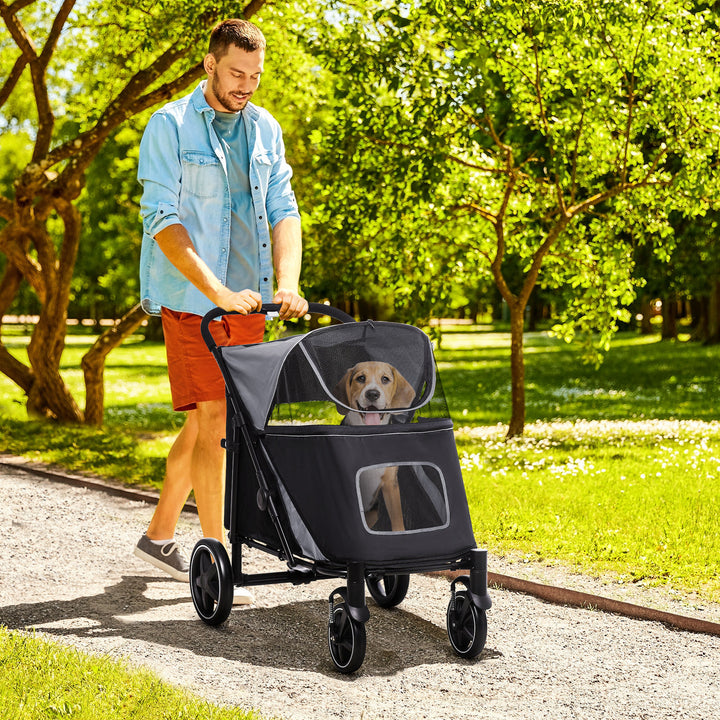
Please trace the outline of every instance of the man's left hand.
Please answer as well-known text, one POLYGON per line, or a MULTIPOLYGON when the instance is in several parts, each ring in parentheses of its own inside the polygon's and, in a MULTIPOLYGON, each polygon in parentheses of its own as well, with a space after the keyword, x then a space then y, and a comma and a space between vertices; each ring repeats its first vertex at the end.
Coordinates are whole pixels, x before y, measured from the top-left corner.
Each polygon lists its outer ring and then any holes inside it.
POLYGON ((295 291, 280 288, 273 298, 273 303, 280 304, 281 308, 279 312, 279 317, 284 320, 302 317, 308 312, 308 302, 295 291))

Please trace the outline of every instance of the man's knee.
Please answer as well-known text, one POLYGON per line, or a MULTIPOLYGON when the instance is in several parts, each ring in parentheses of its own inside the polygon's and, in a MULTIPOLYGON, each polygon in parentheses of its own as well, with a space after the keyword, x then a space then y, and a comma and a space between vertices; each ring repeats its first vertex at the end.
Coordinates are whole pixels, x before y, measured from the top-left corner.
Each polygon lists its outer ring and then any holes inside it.
POLYGON ((220 401, 210 401, 198 403, 196 411, 196 416, 198 428, 198 436, 204 438, 220 438, 225 434, 226 410, 225 400, 220 401))

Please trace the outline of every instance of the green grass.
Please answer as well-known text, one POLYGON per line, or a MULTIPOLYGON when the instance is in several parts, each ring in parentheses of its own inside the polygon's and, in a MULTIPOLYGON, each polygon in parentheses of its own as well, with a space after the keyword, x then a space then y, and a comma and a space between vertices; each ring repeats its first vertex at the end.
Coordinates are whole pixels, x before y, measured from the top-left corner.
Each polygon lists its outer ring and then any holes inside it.
POLYGON ((102 718, 145 720, 257 720, 260 716, 236 709, 220 708, 166 683, 148 671, 131 668, 125 663, 105 657, 92 657, 70 648, 18 632, 12 632, 0 626, 0 716, 5 720, 47 720, 69 718, 76 720, 95 720, 102 718))
MULTIPOLYGON (((719 347, 693 343, 661 342, 658 335, 644 336, 626 333, 617 335, 603 364, 598 369, 582 362, 577 348, 541 333, 527 333, 525 341, 527 420, 576 419, 626 420, 648 418, 706 420, 720 419, 719 347)), ((460 330, 445 333, 437 359, 452 414, 458 423, 485 425, 509 421, 510 415, 509 334, 460 330)))
POLYGON ((720 602, 720 531, 716 519, 720 514, 720 423, 650 420, 635 422, 594 421, 578 423, 531 424, 524 438, 505 442, 500 429, 483 428, 460 435, 461 460, 473 525, 479 540, 496 552, 521 555, 526 560, 561 562, 588 573, 617 573, 619 581, 655 585, 664 584, 720 602))
MULTIPOLYGON (((5 377, 0 375, 0 451, 22 455, 34 460, 57 464, 74 471, 87 471, 133 484, 159 488, 162 483, 167 452, 184 419, 184 415, 172 411, 163 344, 143 342, 141 336, 133 336, 109 356, 105 372, 106 400, 106 422, 102 428, 80 427, 27 420, 22 392, 5 377)), ((77 399, 85 396, 80 360, 95 338, 88 335, 69 335, 61 369, 64 379, 77 399)), ((26 361, 25 348, 29 338, 19 335, 5 344, 11 351, 26 361)))
MULTIPOLYGON (((670 585, 720 602, 720 527, 713 519, 720 515, 720 348, 687 343, 660 342, 657 336, 618 335, 604 364, 597 369, 582 362, 577 349, 541 333, 528 334, 526 341, 527 434, 507 443, 503 438, 510 410, 509 335, 463 327, 445 332, 437 358, 445 391, 456 426, 459 449, 477 541, 495 551, 575 567, 586 572, 612 571, 629 582, 670 585)), ((170 409, 163 346, 132 339, 109 356, 106 374, 107 423, 101 429, 58 426, 26 421, 20 393, 4 378, 0 378, 0 450, 136 483, 161 485, 165 456, 183 418, 170 409)), ((71 335, 64 361, 64 377, 80 397, 83 379, 76 367, 93 338, 71 335)), ((22 356, 27 338, 14 337, 12 350, 22 356)))

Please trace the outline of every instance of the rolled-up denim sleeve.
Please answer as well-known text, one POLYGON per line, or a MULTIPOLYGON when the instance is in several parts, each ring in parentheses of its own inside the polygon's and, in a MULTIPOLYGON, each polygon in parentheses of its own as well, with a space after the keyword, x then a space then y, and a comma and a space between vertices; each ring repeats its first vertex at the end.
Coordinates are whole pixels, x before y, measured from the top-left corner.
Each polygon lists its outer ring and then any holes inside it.
POLYGON ((152 238, 164 228, 180 222, 178 210, 181 182, 181 165, 177 129, 172 120, 162 113, 156 113, 150 119, 141 140, 138 167, 138 179, 143 188, 141 203, 141 214, 144 232, 152 238))
POLYGON ((282 136, 279 132, 276 143, 277 155, 278 159, 272 168, 268 187, 267 202, 268 219, 272 228, 281 220, 288 217, 300 218, 297 202, 291 185, 292 169, 285 159, 285 149, 282 136))

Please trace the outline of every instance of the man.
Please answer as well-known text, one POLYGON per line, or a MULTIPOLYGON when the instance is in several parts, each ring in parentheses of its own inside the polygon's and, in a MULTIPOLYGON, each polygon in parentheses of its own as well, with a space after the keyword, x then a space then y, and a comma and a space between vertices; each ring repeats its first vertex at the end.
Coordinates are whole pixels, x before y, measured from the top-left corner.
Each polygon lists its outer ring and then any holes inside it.
MULTIPOLYGON (((280 318, 302 317, 309 307, 299 293, 301 254, 300 217, 290 183, 292 172, 285 160, 281 128, 268 112, 249 102, 261 79, 266 41, 259 29, 248 21, 234 19, 219 23, 212 31, 204 66, 207 77, 192 93, 163 107, 151 117, 141 141, 138 178, 143 187, 141 210, 144 232, 140 267, 142 303, 148 313, 162 315, 174 409, 187 412, 186 421, 168 455, 165 483, 149 526, 134 553, 180 580, 188 580, 188 560, 174 540, 176 523, 189 493, 194 490, 202 532, 223 542, 223 450, 220 443, 225 431, 225 392, 223 378, 199 331, 202 316, 214 306, 239 313, 210 324, 218 344, 244 344, 262 341, 265 316, 251 313, 265 302, 281 303, 280 318), (273 268, 278 289, 273 293, 273 268)), ((253 597, 244 588, 237 588, 235 602, 250 603, 253 597)))

